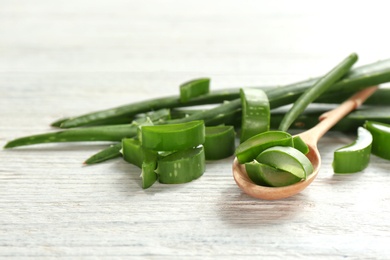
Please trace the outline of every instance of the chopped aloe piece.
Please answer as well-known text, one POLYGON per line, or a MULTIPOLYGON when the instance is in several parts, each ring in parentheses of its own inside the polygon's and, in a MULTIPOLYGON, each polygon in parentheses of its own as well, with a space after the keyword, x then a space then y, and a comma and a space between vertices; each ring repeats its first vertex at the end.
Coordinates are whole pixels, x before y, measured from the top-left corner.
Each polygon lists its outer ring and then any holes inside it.
POLYGON ((205 94, 209 93, 209 89, 210 79, 208 78, 202 78, 198 79, 195 79, 184 83, 180 85, 180 101, 183 103, 187 102, 193 98, 195 98, 205 94))
POLYGON ((269 131, 262 133, 258 134, 248 139, 244 142, 239 145, 236 149, 235 154, 240 164, 245 164, 243 163, 249 162, 256 158, 261 152, 273 146, 293 146, 293 141, 292 137, 289 133, 282 131, 269 131))
POLYGON ((353 173, 361 171, 367 167, 369 163, 370 157, 371 149, 373 138, 370 132, 366 129, 362 127, 358 127, 358 136, 356 140, 352 143, 348 145, 338 149, 334 153, 334 157, 332 165, 335 173, 353 173))
POLYGON ((152 154, 150 153, 145 156, 145 159, 142 164, 142 170, 141 174, 142 182, 142 189, 146 189, 150 187, 155 183, 158 178, 158 177, 155 171, 156 170, 157 162, 157 154, 152 154))
POLYGON ((185 123, 173 124, 162 125, 146 126, 141 127, 139 136, 143 147, 149 149, 159 151, 173 151, 182 150, 194 147, 204 143, 205 137, 205 126, 203 120, 198 120, 185 123))
POLYGON ((144 189, 148 188, 153 185, 153 183, 157 180, 157 176, 155 172, 157 162, 158 154, 157 152, 152 150, 146 149, 142 147, 139 141, 133 138, 127 138, 122 140, 122 150, 123 158, 128 162, 142 169, 141 175, 142 181, 142 188, 144 189))
POLYGON ((177 184, 189 182, 202 176, 205 170, 205 156, 203 147, 201 147, 180 151, 173 153, 167 156, 162 159, 158 160, 158 165, 156 171, 160 183, 171 184, 177 184))
POLYGON ((142 167, 142 163, 144 159, 143 149, 139 141, 133 138, 126 138, 122 140, 122 149, 121 151, 123 155, 124 160, 130 163, 139 167, 140 168, 142 167))
POLYGON ((221 159, 226 158, 234 154, 235 148, 235 132, 233 126, 214 126, 212 127, 206 127, 206 132, 204 145, 205 156, 206 160, 217 160, 221 159))
POLYGON ((256 184, 263 186, 280 187, 287 186, 298 182, 302 180, 290 172, 284 171, 268 165, 260 163, 255 160, 245 164, 246 171, 250 179, 256 184))
POLYGON ((309 151, 309 148, 307 144, 303 141, 299 135, 298 136, 294 136, 293 139, 293 147, 297 149, 302 152, 302 153, 306 155, 309 151))
POLYGON ((249 138, 260 133, 265 132, 269 130, 270 120, 270 106, 268 98, 266 94, 263 90, 250 88, 244 88, 240 90, 240 94, 242 106, 242 118, 241 133, 240 142, 243 142, 249 138))
POLYGON ((303 153, 293 147, 275 146, 264 150, 256 159, 260 163, 266 164, 270 166, 274 167, 280 170, 286 171, 291 173, 297 177, 302 179, 306 179, 313 171, 313 167, 310 161, 303 153))
POLYGON ((259 163, 255 160, 252 161, 244 164, 245 165, 245 169, 248 176, 255 184, 263 186, 269 186, 269 184, 265 182, 263 174, 263 172, 260 165, 264 165, 259 163))
POLYGON ((385 159, 390 160, 390 124, 388 124, 372 121, 367 121, 364 126, 372 135, 373 139, 372 144, 372 148, 371 152, 376 155, 380 157, 385 159))
POLYGON ((142 168, 142 164, 145 160, 146 157, 150 157, 157 156, 157 152, 142 147, 139 141, 133 138, 126 138, 122 140, 122 152, 124 160, 130 163, 135 165, 140 168, 142 168))

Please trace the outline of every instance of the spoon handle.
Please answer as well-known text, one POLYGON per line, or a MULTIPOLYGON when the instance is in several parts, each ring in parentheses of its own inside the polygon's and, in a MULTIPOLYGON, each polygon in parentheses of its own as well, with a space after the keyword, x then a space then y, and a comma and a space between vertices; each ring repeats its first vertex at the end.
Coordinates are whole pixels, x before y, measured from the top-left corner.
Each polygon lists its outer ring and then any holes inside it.
POLYGON ((314 127, 303 133, 310 140, 312 144, 316 145, 317 141, 330 129, 345 116, 358 107, 369 97, 378 89, 378 86, 374 86, 369 88, 364 89, 356 93, 340 105, 334 109, 324 113, 319 117, 320 123, 314 127))

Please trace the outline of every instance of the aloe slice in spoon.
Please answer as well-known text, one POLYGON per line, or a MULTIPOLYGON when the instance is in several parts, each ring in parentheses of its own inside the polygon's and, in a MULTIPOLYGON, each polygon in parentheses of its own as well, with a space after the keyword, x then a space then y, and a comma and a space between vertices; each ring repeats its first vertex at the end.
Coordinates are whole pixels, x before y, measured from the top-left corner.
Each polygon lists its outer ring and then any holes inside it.
POLYGON ((293 141, 292 137, 289 133, 282 131, 269 131, 267 132, 261 133, 252 137, 248 139, 244 142, 239 145, 236 149, 235 154, 238 160, 241 164, 252 161, 254 159, 263 151, 273 146, 293 146, 293 141))
POLYGON ((293 136, 293 147, 297 149, 303 153, 303 154, 307 154, 309 152, 309 148, 308 146, 302 139, 299 135, 295 135, 297 136, 293 136))
POLYGON ((313 171, 313 166, 309 159, 300 151, 292 147, 274 146, 263 151, 256 159, 260 163, 266 164, 275 168, 292 173, 292 174, 301 179, 306 179, 313 171))
POLYGON ((265 164, 260 163, 255 160, 245 164, 245 168, 249 178, 255 183, 263 186, 278 187, 287 186, 301 181, 301 179, 290 172, 284 171, 265 164))

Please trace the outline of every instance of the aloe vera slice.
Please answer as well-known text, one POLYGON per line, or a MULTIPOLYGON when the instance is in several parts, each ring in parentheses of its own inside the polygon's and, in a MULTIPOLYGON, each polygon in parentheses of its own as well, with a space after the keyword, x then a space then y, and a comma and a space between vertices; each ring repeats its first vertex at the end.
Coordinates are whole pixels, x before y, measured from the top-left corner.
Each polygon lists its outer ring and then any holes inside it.
POLYGON ((173 153, 167 156, 162 159, 158 160, 158 165, 156 171, 158 175, 158 179, 160 183, 171 184, 177 184, 189 182, 202 176, 205 170, 205 156, 203 147, 201 147, 180 151, 173 153))
POLYGON ((385 159, 390 160, 390 124, 388 124, 372 121, 367 121, 364 125, 364 126, 372 135, 373 140, 372 143, 372 147, 371 152, 376 155, 380 157, 385 159))
POLYGON ((124 160, 142 169, 142 165, 146 158, 146 157, 151 158, 155 156, 157 156, 157 152, 149 149, 145 149, 137 139, 131 138, 126 138, 122 140, 122 149, 121 151, 123 155, 124 160))
POLYGON ((302 153, 306 155, 309 151, 309 148, 307 144, 303 141, 299 135, 293 137, 293 147, 297 149, 302 152, 302 153))
POLYGON ((293 141, 292 137, 289 133, 282 131, 270 131, 258 134, 248 139, 244 142, 239 145, 236 149, 235 154, 239 163, 242 164, 249 162, 256 158, 261 152, 273 146, 293 146, 293 141))
POLYGON ((292 173, 292 174, 301 179, 306 179, 313 171, 313 167, 310 161, 303 153, 293 147, 275 146, 264 150, 256 159, 260 163, 266 164, 275 168, 292 173))
POLYGON ((234 154, 235 148, 235 132, 233 126, 214 126, 212 127, 206 127, 205 136, 205 141, 203 145, 204 146, 205 156, 206 160, 217 160, 221 159, 226 158, 234 154))
POLYGON ((210 79, 208 78, 198 78, 200 79, 195 79, 184 83, 180 85, 180 101, 183 103, 187 102, 193 98, 195 98, 205 94, 209 93, 209 89, 210 79))
POLYGON ((270 120, 270 107, 268 98, 266 94, 263 90, 257 89, 248 88, 240 89, 240 94, 242 106, 242 116, 241 133, 240 142, 243 142, 249 138, 255 135, 269 130, 270 120))
POLYGON ((157 176, 155 172, 157 161, 158 153, 155 151, 143 148, 138 140, 131 138, 126 138, 122 140, 122 149, 121 151, 123 155, 124 160, 142 169, 141 175, 142 183, 142 188, 144 189, 148 188, 153 185, 153 183, 157 180, 157 176))
POLYGON ((146 189, 150 187, 155 183, 158 178, 158 177, 155 171, 156 170, 157 162, 157 156, 152 156, 150 157, 145 159, 142 164, 142 173, 141 171, 142 187, 144 189, 146 189))
POLYGON ((353 173, 361 171, 367 167, 369 163, 372 144, 373 138, 370 132, 366 129, 359 126, 357 139, 352 143, 348 145, 338 149, 334 153, 334 157, 332 165, 335 173, 353 173))
POLYGON ((256 184, 264 186, 278 187, 287 186, 301 181, 301 179, 290 172, 284 171, 265 164, 260 163, 255 160, 245 164, 246 171, 250 179, 256 184))
POLYGON ((141 126, 139 136, 143 147, 149 149, 159 151, 172 151, 183 150, 194 147, 204 143, 205 139, 205 126, 203 120, 198 120, 185 123, 163 125, 141 126))

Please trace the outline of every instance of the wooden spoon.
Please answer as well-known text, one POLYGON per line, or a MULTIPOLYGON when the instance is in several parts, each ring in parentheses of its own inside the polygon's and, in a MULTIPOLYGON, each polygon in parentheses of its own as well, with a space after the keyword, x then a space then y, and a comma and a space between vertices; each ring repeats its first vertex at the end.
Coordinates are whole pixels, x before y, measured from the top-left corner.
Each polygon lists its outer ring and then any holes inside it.
POLYGON ((321 157, 317 147, 317 143, 324 134, 330 129, 340 120, 363 103, 368 97, 376 91, 378 87, 374 85, 374 87, 367 88, 355 94, 336 108, 321 115, 319 119, 320 121, 316 126, 300 134, 299 135, 309 148, 309 153, 306 155, 312 163, 314 170, 312 174, 306 179, 292 185, 281 187, 269 187, 257 185, 251 181, 246 172, 244 165, 239 164, 237 158, 234 159, 233 166, 233 175, 237 184, 244 192, 253 197, 268 200, 274 200, 286 198, 295 195, 307 187, 314 180, 318 173, 321 165, 321 157))

